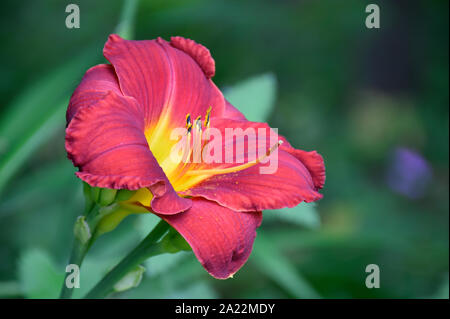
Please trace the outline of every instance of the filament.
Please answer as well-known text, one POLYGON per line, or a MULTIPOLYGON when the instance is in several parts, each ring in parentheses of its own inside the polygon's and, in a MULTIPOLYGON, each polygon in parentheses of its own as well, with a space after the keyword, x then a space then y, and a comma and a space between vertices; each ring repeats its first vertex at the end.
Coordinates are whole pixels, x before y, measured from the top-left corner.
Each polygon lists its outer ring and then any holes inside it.
POLYGON ((220 169, 214 169, 192 170, 188 171, 187 170, 186 175, 192 176, 190 175, 214 175, 231 173, 240 171, 253 166, 259 163, 272 154, 283 142, 284 141, 280 140, 268 149, 264 155, 260 157, 253 161, 240 165, 232 167, 220 169))

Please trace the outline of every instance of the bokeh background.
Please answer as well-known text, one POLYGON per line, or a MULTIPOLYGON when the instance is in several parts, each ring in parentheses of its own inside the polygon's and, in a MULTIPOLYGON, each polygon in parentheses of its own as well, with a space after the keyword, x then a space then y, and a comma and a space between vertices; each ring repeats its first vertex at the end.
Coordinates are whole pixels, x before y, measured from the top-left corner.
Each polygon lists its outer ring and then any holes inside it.
MULTIPOLYGON (((119 28, 134 39, 170 38, 173 34, 192 38, 208 47, 216 61, 217 71, 214 80, 230 99, 252 119, 266 120, 298 148, 318 151, 324 156, 327 170, 324 198, 315 206, 305 204, 285 212, 266 212, 248 263, 231 280, 219 281, 210 277, 190 252, 158 256, 147 263, 145 277, 138 288, 112 296, 121 298, 449 298, 449 128, 448 1, 274 0, 196 0, 192 1, 170 0, 138 1, 135 18, 130 10, 124 9, 123 1, 100 0, 56 1, 23 1, 3 0, 0 8, 0 297, 50 298, 58 296, 71 243, 73 222, 83 209, 81 185, 64 150, 64 113, 71 93, 88 67, 103 62, 102 49, 108 35, 119 28), (381 8, 381 29, 365 28, 365 7, 371 1, 381 8), (70 3, 78 3, 81 13, 81 29, 67 29, 65 8, 70 3), (367 290, 365 266, 376 263, 381 269, 381 288, 367 290)), ((81 287, 75 295, 80 297, 151 229, 156 217, 149 215, 128 217, 115 231, 100 238, 90 252, 81 272, 81 287)))

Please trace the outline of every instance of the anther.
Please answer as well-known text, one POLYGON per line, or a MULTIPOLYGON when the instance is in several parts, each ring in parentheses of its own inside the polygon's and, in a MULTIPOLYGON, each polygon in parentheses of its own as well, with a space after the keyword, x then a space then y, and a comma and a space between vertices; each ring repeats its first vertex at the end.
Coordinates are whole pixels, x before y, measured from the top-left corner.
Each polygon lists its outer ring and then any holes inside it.
POLYGON ((189 134, 191 132, 192 126, 191 117, 189 113, 186 116, 186 125, 187 133, 189 134))
POLYGON ((210 106, 207 111, 205 116, 204 127, 207 128, 209 127, 210 121, 210 115, 212 108, 211 106, 210 106))
POLYGON ((282 144, 284 143, 282 142, 284 141, 280 140, 270 148, 268 150, 266 153, 265 157, 264 156, 261 160, 270 155, 272 153, 282 144))
POLYGON ((186 126, 190 125, 191 123, 192 125, 191 118, 190 114, 189 112, 186 116, 186 126))

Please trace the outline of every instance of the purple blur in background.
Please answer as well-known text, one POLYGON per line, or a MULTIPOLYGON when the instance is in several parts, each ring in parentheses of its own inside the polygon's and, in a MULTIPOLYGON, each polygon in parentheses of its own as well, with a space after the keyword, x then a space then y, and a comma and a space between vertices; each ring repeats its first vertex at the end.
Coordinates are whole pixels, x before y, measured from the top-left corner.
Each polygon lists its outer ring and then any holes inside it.
POLYGON ((419 153, 404 147, 398 147, 393 151, 387 171, 387 183, 392 190, 409 198, 416 199, 423 196, 432 178, 432 172, 429 164, 419 153))

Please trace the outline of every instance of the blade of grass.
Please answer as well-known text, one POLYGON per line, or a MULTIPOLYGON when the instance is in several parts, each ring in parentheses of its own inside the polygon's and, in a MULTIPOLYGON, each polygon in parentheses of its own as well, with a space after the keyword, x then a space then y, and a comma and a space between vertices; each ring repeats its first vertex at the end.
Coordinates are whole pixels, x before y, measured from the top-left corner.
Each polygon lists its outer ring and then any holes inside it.
POLYGON ((21 141, 16 143, 11 151, 2 160, 0 164, 0 193, 11 178, 29 157, 36 150, 54 134, 58 129, 63 127, 66 102, 56 108, 52 115, 29 133, 23 137, 21 141))
POLYGON ((81 54, 66 65, 53 72, 39 83, 24 91, 8 108, 0 123, 0 195, 8 182, 37 149, 52 137, 58 130, 62 131, 65 124, 64 116, 71 90, 76 86, 85 70, 99 60, 99 54, 89 49, 81 54))
MULTIPOLYGON (((77 84, 85 70, 101 59, 96 45, 95 51, 91 48, 45 77, 38 83, 24 91, 7 109, 0 123, 0 195, 8 182, 26 161, 40 146, 51 138, 59 129, 63 128, 65 123, 64 114, 70 93, 77 84)), ((126 0, 120 22, 115 31, 125 38, 131 38, 133 34, 134 19, 137 6, 137 0, 126 0)))
POLYGON ((126 39, 132 39, 134 34, 134 27, 135 23, 134 22, 136 14, 137 5, 138 1, 136 0, 126 0, 123 8, 119 24, 117 26, 115 32, 123 38, 126 39))
POLYGON ((254 261, 256 266, 272 280, 296 298, 320 298, 320 296, 314 289, 279 251, 277 246, 273 245, 271 241, 262 234, 260 233, 257 238, 253 252, 252 260, 254 261))

